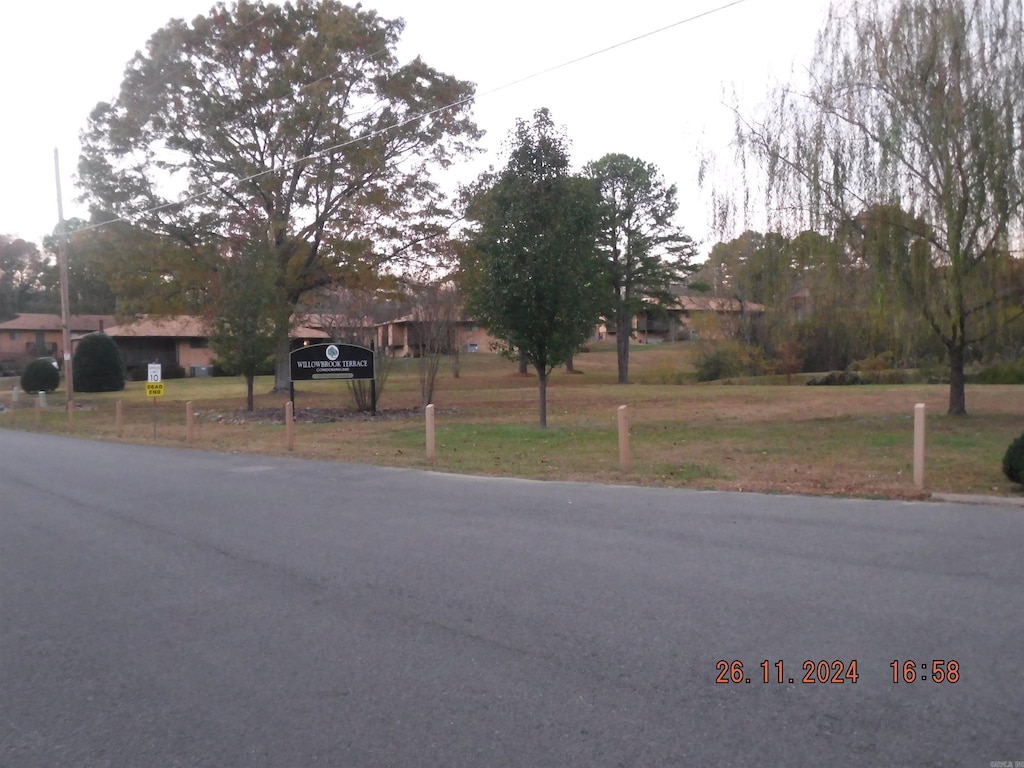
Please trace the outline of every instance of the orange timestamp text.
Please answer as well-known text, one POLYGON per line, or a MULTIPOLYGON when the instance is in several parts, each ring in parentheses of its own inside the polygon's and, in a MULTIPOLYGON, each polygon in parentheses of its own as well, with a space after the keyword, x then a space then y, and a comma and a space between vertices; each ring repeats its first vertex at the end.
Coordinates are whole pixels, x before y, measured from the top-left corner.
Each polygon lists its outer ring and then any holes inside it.
POLYGON ((767 659, 758 664, 761 673, 747 673, 741 660, 717 660, 716 665, 718 672, 715 684, 748 684, 755 682, 766 684, 793 684, 798 682, 802 684, 856 684, 859 678, 858 663, 856 659, 848 661, 840 660, 829 661, 825 660, 816 661, 806 660, 801 664, 803 675, 787 676, 784 662, 780 660, 773 662, 767 659))

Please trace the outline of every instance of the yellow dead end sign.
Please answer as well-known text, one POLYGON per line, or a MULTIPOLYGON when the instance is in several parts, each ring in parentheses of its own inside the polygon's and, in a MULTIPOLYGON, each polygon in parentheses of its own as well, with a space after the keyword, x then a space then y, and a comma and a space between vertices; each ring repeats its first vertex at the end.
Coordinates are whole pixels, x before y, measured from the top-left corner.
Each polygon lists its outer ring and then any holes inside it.
POLYGON ((160 397, 164 395, 164 385, 162 379, 162 366, 158 363, 149 363, 147 372, 146 397, 160 397))

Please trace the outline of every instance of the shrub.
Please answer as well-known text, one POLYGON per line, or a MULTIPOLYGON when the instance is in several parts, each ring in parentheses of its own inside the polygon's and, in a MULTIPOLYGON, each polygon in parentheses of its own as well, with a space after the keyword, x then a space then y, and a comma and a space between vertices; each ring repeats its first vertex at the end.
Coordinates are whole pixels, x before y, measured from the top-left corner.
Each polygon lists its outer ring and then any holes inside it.
POLYGON ((28 362, 23 355, 6 357, 0 360, 0 377, 19 377, 23 371, 25 366, 28 362))
POLYGON ((102 392, 123 390, 125 386, 125 366, 120 352, 112 338, 101 332, 88 334, 80 340, 75 350, 73 360, 73 378, 74 390, 80 392, 102 392))
POLYGON ((907 376, 905 372, 900 370, 890 370, 886 371, 879 371, 872 374, 873 383, 890 385, 907 383, 907 376))
POLYGON ((679 385, 693 382, 695 377, 693 373, 682 371, 678 367, 670 365, 661 365, 642 372, 635 377, 637 382, 641 384, 670 385, 679 385))
MULTIPOLYGON (((238 374, 224 367, 218 361, 210 366, 210 376, 217 377, 233 377, 238 375, 238 374)), ((272 376, 276 374, 275 361, 271 360, 264 365, 257 368, 255 372, 255 376, 272 376)))
POLYGON ((923 362, 919 365, 918 372, 918 378, 921 383, 932 384, 950 384, 950 373, 948 364, 941 360, 936 360, 932 359, 923 362))
POLYGON ((35 393, 39 391, 52 392, 56 390, 60 382, 60 373, 53 363, 45 359, 35 359, 27 365, 21 375, 20 384, 23 391, 35 393))
POLYGON ((1022 435, 1012 442, 1006 452, 1003 459, 1003 471, 1006 477, 1012 482, 1019 484, 1024 485, 1024 432, 1022 435))
POLYGON ((704 382, 745 375, 762 375, 765 371, 765 361, 759 349, 736 342, 722 341, 708 346, 699 351, 696 365, 698 381, 704 382))
POLYGON ((162 364, 161 377, 164 380, 186 378, 186 373, 183 367, 176 363, 165 364, 162 364))
POLYGON ((1024 384, 1024 361, 994 363, 976 375, 968 378, 973 382, 983 384, 1024 384))
POLYGON ((809 386, 834 386, 857 385, 872 383, 856 373, 843 370, 845 371, 833 371, 826 374, 809 379, 806 383, 809 386))
POLYGON ((850 366, 852 371, 865 372, 878 372, 890 370, 894 367, 894 354, 890 351, 886 351, 874 357, 862 360, 856 361, 850 366))

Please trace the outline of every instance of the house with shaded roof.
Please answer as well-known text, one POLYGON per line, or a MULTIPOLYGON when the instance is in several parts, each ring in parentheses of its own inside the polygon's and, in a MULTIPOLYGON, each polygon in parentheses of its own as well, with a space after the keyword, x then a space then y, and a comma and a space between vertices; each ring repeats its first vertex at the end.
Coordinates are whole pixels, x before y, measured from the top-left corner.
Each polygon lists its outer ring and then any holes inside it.
MULTIPOLYGON (((672 286, 674 298, 671 304, 637 314, 633 319, 633 330, 638 343, 658 343, 701 336, 725 338, 730 337, 744 320, 763 315, 766 309, 763 305, 751 302, 746 302, 734 297, 716 297, 687 289, 683 286, 672 286)), ((598 328, 598 338, 614 338, 616 331, 614 323, 607 322, 598 328)))
MULTIPOLYGON (((424 336, 431 321, 422 319, 416 312, 376 325, 376 344, 393 357, 421 357, 427 342, 424 336)), ((447 340, 447 353, 451 354, 457 351, 461 353, 491 352, 494 339, 475 321, 464 319, 452 321, 451 338, 447 340)))
POLYGON ((667 307, 669 332, 681 333, 690 338, 700 335, 705 337, 720 338, 729 338, 735 336, 742 322, 764 315, 765 305, 742 300, 736 297, 718 297, 697 293, 678 293, 673 303, 667 307))
POLYGON ((204 319, 193 316, 142 316, 129 322, 111 327, 104 332, 114 340, 122 354, 129 377, 142 371, 151 363, 159 363, 164 366, 178 366, 182 376, 209 375, 213 362, 213 355, 209 345, 209 328, 204 319))
MULTIPOLYGON (((0 362, 19 368, 32 359, 43 356, 52 356, 58 360, 63 360, 63 323, 60 314, 36 313, 21 313, 14 318, 0 323, 0 362)), ((78 314, 69 316, 69 328, 73 344, 75 339, 91 332, 101 331, 115 324, 115 316, 78 314)))
MULTIPOLYGON (((149 363, 159 363, 165 367, 164 376, 170 376, 170 367, 176 367, 181 376, 210 376, 217 359, 209 343, 209 322, 203 317, 184 315, 168 316, 144 315, 125 323, 114 326, 105 331, 115 342, 122 353, 129 376, 137 376, 144 373, 149 363)), ((300 325, 295 328, 292 334, 293 343, 297 340, 327 340, 328 334, 318 329, 300 325)))

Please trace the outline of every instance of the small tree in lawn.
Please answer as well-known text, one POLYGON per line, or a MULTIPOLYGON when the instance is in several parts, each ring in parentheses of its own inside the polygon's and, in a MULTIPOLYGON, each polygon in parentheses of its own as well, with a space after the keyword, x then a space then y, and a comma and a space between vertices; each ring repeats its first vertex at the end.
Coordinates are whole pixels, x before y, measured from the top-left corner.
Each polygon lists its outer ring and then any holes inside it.
POLYGON ((442 357, 457 354, 459 309, 458 298, 453 285, 446 281, 434 281, 415 285, 412 289, 412 329, 418 352, 418 369, 422 406, 433 403, 435 387, 442 357))
POLYGON ((220 274, 220 284, 211 325, 210 344, 217 357, 218 363, 227 371, 245 376, 247 388, 247 411, 254 410, 254 378, 258 371, 271 364, 277 351, 288 336, 289 322, 280 293, 283 288, 277 283, 271 251, 255 243, 247 243, 225 258, 220 274))
POLYGON ((533 124, 520 120, 511 138, 508 163, 495 180, 484 180, 467 214, 478 225, 470 237, 473 263, 467 268, 467 310, 490 330, 508 356, 520 355, 537 371, 539 391, 539 424, 546 428, 546 387, 551 370, 568 361, 595 328, 605 291, 602 279, 602 264, 596 248, 599 197, 593 181, 570 175, 567 139, 554 125, 546 108, 535 112, 533 124))

